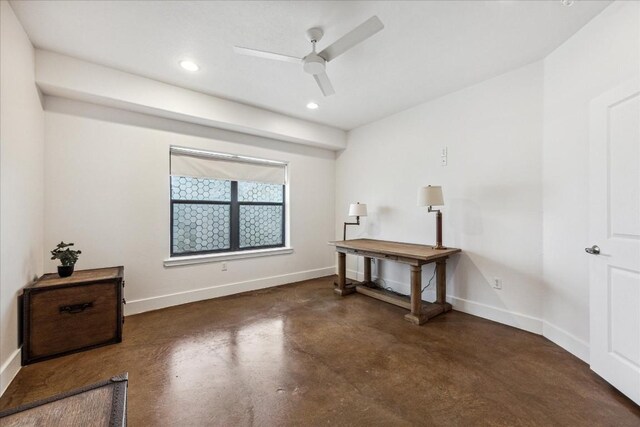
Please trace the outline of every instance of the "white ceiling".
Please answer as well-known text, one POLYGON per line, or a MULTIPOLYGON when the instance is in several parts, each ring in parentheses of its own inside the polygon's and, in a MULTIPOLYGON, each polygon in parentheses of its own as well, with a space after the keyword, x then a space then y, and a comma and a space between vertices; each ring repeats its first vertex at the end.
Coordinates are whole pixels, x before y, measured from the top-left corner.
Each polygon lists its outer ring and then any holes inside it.
POLYGON ((575 1, 571 7, 563 6, 559 0, 541 1, 451 1, 409 2, 391 1, 287 2, 111 1, 11 1, 12 6, 35 46, 187 88, 348 130, 542 58, 567 39, 608 5, 608 1, 575 1), (238 45, 302 57, 311 50, 304 31, 313 26, 323 27, 326 36, 317 46, 320 50, 374 14, 382 20, 386 28, 327 65, 328 72, 337 94, 324 99, 312 78, 303 72, 300 65, 235 55, 231 46, 238 45), (189 57, 201 66, 200 72, 190 73, 179 68, 178 61, 189 57), (321 105, 317 111, 306 110, 305 105, 312 100, 321 105))

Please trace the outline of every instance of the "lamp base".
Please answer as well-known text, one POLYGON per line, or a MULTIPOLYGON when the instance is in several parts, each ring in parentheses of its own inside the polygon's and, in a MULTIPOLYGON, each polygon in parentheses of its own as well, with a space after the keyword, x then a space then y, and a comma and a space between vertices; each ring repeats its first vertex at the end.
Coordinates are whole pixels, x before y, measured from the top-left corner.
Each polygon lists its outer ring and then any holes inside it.
POLYGON ((434 247, 432 247, 436 250, 448 249, 446 247, 442 245, 442 214, 440 210, 436 210, 436 243, 434 247))

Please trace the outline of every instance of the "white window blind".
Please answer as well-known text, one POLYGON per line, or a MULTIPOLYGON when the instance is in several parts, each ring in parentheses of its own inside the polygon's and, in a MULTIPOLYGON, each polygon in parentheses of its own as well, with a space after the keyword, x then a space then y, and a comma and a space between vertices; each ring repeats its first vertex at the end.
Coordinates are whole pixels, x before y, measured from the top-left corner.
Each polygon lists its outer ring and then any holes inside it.
POLYGON ((171 175, 225 180, 258 182, 283 185, 286 183, 286 163, 268 160, 256 159, 248 157, 232 155, 175 147, 171 147, 171 175))

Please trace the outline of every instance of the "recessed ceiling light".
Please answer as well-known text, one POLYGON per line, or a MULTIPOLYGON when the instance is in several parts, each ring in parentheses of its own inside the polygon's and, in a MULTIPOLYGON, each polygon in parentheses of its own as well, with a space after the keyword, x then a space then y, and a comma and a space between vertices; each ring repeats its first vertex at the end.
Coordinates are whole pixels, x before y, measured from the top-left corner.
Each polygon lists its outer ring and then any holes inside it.
POLYGON ((564 6, 570 7, 571 6, 574 4, 574 0, 561 0, 561 4, 564 6))
POLYGON ((190 71, 198 71, 200 67, 195 63, 191 61, 187 60, 184 60, 180 61, 180 66, 184 69, 190 71))
POLYGON ((319 105, 317 103, 313 102, 310 102, 305 106, 309 109, 314 110, 319 108, 319 105))

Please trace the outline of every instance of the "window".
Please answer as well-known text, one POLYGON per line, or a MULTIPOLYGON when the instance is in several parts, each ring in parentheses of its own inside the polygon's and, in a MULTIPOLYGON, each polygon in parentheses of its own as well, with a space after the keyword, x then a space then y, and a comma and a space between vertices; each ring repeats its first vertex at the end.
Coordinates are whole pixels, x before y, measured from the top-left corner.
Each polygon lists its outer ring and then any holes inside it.
POLYGON ((285 192, 286 163, 172 147, 171 152, 171 257, 180 256, 285 247, 285 192))

